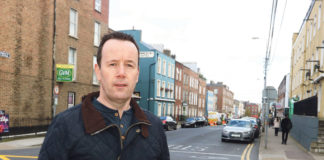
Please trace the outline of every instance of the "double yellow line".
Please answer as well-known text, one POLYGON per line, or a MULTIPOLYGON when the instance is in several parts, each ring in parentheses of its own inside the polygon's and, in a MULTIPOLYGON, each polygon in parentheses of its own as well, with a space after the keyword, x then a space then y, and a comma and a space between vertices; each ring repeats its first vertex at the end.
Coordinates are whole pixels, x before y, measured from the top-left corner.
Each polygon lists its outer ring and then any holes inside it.
POLYGON ((35 156, 24 156, 10 155, 0 155, 0 160, 11 160, 8 158, 23 158, 36 159, 39 157, 35 156))
POLYGON ((246 158, 246 160, 250 160, 250 154, 252 149, 254 145, 254 143, 250 144, 252 143, 248 144, 246 148, 245 148, 241 157, 241 160, 245 160, 245 156, 246 158))

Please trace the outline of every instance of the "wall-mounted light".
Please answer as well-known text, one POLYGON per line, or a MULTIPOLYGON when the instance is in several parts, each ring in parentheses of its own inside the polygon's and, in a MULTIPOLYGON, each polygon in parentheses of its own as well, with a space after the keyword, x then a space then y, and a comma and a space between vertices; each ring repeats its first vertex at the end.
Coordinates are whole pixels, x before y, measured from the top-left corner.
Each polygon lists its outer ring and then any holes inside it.
POLYGON ((308 80, 314 80, 310 78, 311 74, 310 73, 310 69, 299 69, 302 70, 307 71, 305 75, 306 75, 306 80, 308 76, 308 80))
POLYGON ((318 63, 314 65, 314 69, 321 73, 324 73, 324 71, 320 70, 319 60, 309 60, 305 61, 308 63, 309 62, 313 62, 318 63))
POLYGON ((324 49, 324 47, 322 46, 318 46, 316 47, 317 51, 319 49, 324 49))

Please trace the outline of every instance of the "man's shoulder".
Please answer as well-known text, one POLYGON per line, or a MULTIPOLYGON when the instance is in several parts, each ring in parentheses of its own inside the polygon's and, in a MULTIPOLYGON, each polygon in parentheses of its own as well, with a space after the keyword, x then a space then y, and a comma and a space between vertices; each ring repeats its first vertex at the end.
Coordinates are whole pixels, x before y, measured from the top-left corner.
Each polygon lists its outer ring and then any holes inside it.
POLYGON ((77 105, 72 107, 56 115, 54 119, 57 123, 64 122, 64 123, 67 122, 71 121, 73 122, 79 120, 80 116, 81 116, 80 111, 81 113, 81 104, 79 104, 77 105))

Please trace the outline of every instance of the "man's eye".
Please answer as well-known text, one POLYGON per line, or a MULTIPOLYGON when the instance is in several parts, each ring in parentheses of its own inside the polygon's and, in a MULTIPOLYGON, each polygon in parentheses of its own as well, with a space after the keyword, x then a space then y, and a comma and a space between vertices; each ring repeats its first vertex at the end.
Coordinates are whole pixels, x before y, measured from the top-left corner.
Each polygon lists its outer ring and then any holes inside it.
POLYGON ((133 65, 131 64, 127 64, 128 67, 133 67, 133 65))
POLYGON ((108 65, 110 66, 116 66, 116 63, 112 63, 110 64, 108 65))

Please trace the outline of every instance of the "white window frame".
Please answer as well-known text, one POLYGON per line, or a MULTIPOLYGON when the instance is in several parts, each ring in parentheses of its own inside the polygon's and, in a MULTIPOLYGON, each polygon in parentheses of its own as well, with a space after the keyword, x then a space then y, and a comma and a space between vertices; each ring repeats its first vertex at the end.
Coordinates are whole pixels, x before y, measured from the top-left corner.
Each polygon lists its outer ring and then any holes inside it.
POLYGON ((95 64, 97 64, 97 56, 93 56, 93 71, 92 80, 92 84, 97 85, 99 85, 99 82, 96 76, 95 69, 95 64))
POLYGON ((316 26, 317 21, 316 17, 317 18, 316 14, 314 17, 314 22, 313 27, 314 25, 313 29, 314 27, 313 32, 313 37, 314 37, 316 33, 316 30, 317 26, 316 28, 317 24, 316 26))
POLYGON ((318 29, 320 29, 321 19, 321 5, 320 3, 318 10, 318 29))
POLYGON ((168 107, 168 111, 166 112, 168 112, 167 115, 171 115, 171 104, 169 102, 167 106, 168 107))
POLYGON ((99 47, 100 43, 100 36, 101 32, 100 34, 101 28, 101 24, 99 22, 95 21, 94 26, 94 45, 98 47, 99 47))
POLYGON ((165 81, 162 81, 162 96, 160 97, 165 97, 165 81))
POLYGON ((163 75, 167 76, 166 75, 166 60, 163 60, 163 75))
POLYGON ((170 89, 171 86, 169 82, 167 84, 168 93, 167 94, 167 98, 168 98, 172 97, 170 95, 171 92, 170 91, 171 87, 170 89))
POLYGON ((161 67, 162 69, 161 64, 161 57, 158 57, 158 64, 157 69, 157 73, 161 74, 161 67))
POLYGON ((167 115, 166 114, 166 103, 163 103, 163 116, 167 115))
POLYGON ((171 98, 172 100, 174 97, 174 91, 173 93, 174 88, 174 84, 171 84, 170 92, 171 98))
POLYGON ((157 80, 157 96, 160 97, 161 95, 161 81, 159 80, 157 80))
POLYGON ((157 116, 159 116, 160 118, 162 111, 161 113, 162 108, 162 104, 160 103, 158 103, 157 112, 157 116))
POLYGON ((181 81, 181 77, 182 71, 180 68, 179 77, 179 81, 181 81))
POLYGON ((179 91, 178 89, 179 95, 178 99, 181 100, 181 94, 182 96, 181 91, 181 86, 179 86, 179 91))
POLYGON ((178 86, 176 84, 175 89, 175 99, 177 99, 178 95, 178 86))
POLYGON ((176 75, 175 79, 178 80, 178 79, 179 75, 178 77, 179 73, 179 69, 177 68, 176 68, 176 75))
POLYGON ((68 64, 73 65, 74 65, 73 74, 72 82, 73 81, 77 80, 76 79, 77 73, 77 52, 75 48, 69 47, 68 56, 68 64), (74 57, 73 58, 73 59, 70 58, 74 57))
POLYGON ((77 10, 76 10, 72 8, 70 8, 69 24, 69 34, 70 36, 75 37, 77 38, 78 28, 78 14, 77 10))
POLYGON ((95 0, 95 10, 99 12, 101 12, 101 0, 95 0))

